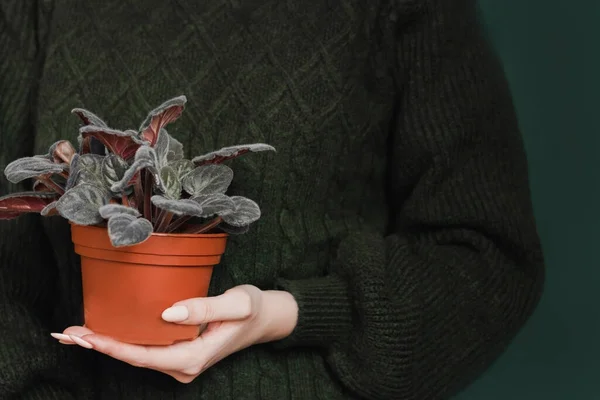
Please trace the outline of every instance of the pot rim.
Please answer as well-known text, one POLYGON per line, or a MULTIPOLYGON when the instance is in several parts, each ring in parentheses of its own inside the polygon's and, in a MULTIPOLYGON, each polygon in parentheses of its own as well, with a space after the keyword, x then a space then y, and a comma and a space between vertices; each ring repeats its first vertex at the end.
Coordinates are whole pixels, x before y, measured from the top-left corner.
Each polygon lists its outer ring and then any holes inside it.
MULTIPOLYGON (((230 235, 226 233, 199 234, 181 233, 162 233, 152 232, 151 236, 159 237, 188 238, 197 238, 201 237, 210 238, 216 238, 227 237, 230 235)), ((74 223, 70 221, 69 222, 70 225, 91 229, 103 230, 107 230, 107 227, 101 227, 94 225, 82 225, 74 223)))

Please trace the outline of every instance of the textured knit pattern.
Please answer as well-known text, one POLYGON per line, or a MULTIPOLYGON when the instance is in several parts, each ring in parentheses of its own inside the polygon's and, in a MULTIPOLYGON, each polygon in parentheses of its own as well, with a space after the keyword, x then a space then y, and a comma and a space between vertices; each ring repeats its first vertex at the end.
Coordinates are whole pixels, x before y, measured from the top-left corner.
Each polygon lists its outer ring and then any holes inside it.
MULTIPOLYGON (((127 399, 447 399, 478 377, 505 349, 536 306, 543 284, 543 261, 530 202, 527 165, 516 118, 501 68, 480 33, 472 0, 311 0, 307 2, 271 0, 165 0, 4 0, 0 6, 0 168, 15 157, 43 153, 59 137, 76 141, 78 120, 68 112, 75 107, 90 108, 116 129, 137 128, 149 110, 169 98, 184 93, 189 101, 183 117, 169 129, 195 155, 233 144, 264 141, 275 146, 278 152, 245 156, 230 163, 236 173, 231 191, 259 202, 264 215, 246 235, 232 238, 211 284, 212 295, 242 283, 291 291, 299 305, 299 323, 290 337, 276 343, 255 346, 226 358, 186 386, 160 373, 132 367, 86 349, 58 344, 48 334, 82 322, 80 270, 64 219, 29 216, 0 224, 0 398, 48 400, 127 399)), ((0 194, 19 189, 2 181, 0 194)))

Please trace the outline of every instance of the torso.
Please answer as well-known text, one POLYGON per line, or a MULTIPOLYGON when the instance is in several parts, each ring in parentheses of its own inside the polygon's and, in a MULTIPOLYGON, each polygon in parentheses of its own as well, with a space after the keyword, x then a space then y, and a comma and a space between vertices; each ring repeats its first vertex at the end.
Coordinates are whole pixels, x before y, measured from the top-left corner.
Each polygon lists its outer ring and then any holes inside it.
MULTIPOLYGON (((80 106, 98 114, 115 129, 137 129, 147 112, 165 100, 183 93, 189 99, 182 118, 169 127, 169 132, 183 142, 189 157, 230 145, 257 142, 272 144, 278 152, 247 155, 230 164, 236 173, 231 191, 251 198, 261 206, 263 216, 246 235, 232 238, 221 266, 216 269, 211 289, 215 294, 237 284, 248 283, 268 288, 276 276, 299 278, 324 274, 338 238, 367 219, 370 225, 384 229, 386 222, 384 187, 387 137, 394 99, 393 83, 383 64, 391 55, 378 36, 380 19, 378 5, 359 0, 345 1, 315 0, 308 2, 268 0, 243 2, 210 0, 85 2, 77 0, 57 0, 55 5, 48 43, 48 51, 39 92, 37 153, 44 152, 53 141, 68 137, 75 144, 79 122, 69 111, 80 106)), ((78 278, 76 258, 64 244, 70 239, 62 221, 50 221, 49 227, 61 268, 62 283, 78 278)), ((78 299, 64 294, 75 314, 78 299)))

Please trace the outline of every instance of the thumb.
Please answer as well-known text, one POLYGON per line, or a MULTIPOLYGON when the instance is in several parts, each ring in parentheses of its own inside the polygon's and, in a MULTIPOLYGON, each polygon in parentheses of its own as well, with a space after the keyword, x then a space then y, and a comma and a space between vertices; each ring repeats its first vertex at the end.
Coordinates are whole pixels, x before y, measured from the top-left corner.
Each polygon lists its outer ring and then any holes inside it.
POLYGON ((211 322, 246 319, 251 316, 253 312, 253 299, 251 294, 247 290, 234 288, 218 296, 202 298, 194 298, 178 302, 171 307, 163 311, 162 315, 162 319, 168 322, 172 322, 187 325, 198 325, 211 322))

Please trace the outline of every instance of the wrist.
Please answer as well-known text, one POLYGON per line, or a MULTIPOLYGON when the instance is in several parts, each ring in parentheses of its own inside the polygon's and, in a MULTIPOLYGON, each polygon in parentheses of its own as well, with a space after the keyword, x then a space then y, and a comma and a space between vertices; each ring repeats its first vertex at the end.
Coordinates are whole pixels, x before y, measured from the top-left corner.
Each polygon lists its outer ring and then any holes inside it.
POLYGON ((287 337, 292 333, 296 326, 298 318, 298 305, 293 296, 289 292, 277 290, 264 290, 262 294, 260 317, 258 323, 262 333, 259 339, 258 343, 264 343, 283 339, 287 337))

